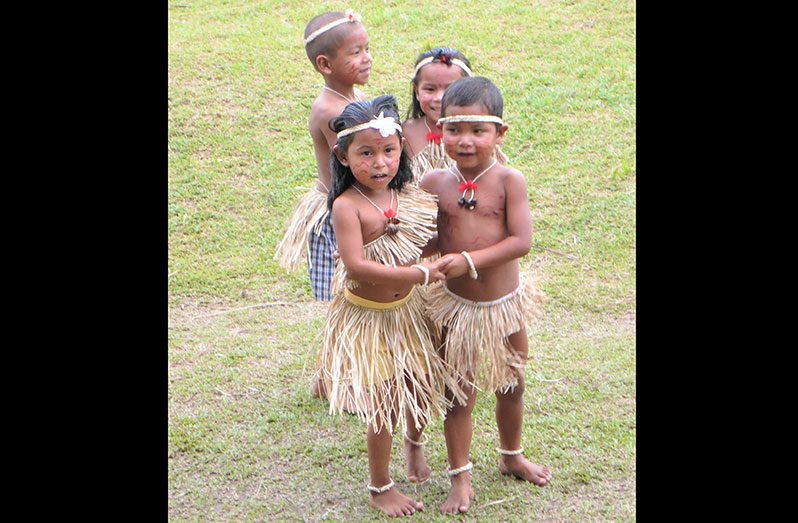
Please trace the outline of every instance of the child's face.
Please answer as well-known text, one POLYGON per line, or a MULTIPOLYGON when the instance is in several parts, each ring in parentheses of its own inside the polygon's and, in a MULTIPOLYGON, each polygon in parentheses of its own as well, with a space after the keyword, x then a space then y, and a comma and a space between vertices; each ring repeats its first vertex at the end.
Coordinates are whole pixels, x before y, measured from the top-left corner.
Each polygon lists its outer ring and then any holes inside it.
POLYGON ((369 44, 367 32, 362 25, 357 24, 342 41, 334 59, 329 61, 333 76, 342 83, 363 85, 368 82, 372 64, 372 60, 369 51, 369 44))
POLYGON ((398 132, 383 138, 377 129, 367 129, 355 133, 344 157, 336 149, 339 159, 343 165, 349 166, 355 178, 362 186, 372 190, 381 190, 386 188, 398 171, 402 148, 402 142, 399 137, 398 132))
MULTIPOLYGON (((446 153, 457 162, 458 169, 473 169, 484 168, 492 161, 491 157, 496 145, 502 143, 507 126, 503 124, 497 132, 496 124, 490 122, 447 122, 442 125, 443 140, 446 153)), ((481 103, 467 106, 459 106, 451 105, 447 107, 445 116, 476 115, 484 115, 489 114, 487 109, 481 103)))
POLYGON ((416 96, 419 102, 421 109, 430 120, 435 121, 440 117, 441 100, 446 89, 453 83, 461 78, 463 72, 461 68, 453 65, 451 66, 437 62, 431 62, 420 69, 418 73, 417 83, 414 88, 416 96))

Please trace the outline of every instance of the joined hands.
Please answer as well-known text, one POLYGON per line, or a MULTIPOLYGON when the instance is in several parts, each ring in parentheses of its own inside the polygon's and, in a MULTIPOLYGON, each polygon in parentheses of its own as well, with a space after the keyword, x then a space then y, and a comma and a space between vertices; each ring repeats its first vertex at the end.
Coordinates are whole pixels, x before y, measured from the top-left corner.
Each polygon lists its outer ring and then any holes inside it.
POLYGON ((444 279, 451 279, 456 278, 468 273, 469 267, 468 262, 462 254, 451 253, 441 257, 438 261, 442 261, 446 260, 446 264, 443 266, 442 271, 445 275, 444 279))

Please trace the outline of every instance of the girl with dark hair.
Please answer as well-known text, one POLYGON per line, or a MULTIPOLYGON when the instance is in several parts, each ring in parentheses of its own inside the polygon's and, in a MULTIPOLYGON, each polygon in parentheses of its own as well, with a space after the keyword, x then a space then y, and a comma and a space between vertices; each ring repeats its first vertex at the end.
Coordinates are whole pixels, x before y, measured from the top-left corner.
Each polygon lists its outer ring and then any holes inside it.
POLYGON ((436 224, 437 206, 435 197, 412 185, 395 96, 382 96, 370 101, 351 102, 330 125, 338 137, 331 156, 331 188, 328 201, 340 257, 333 281, 334 295, 328 310, 319 360, 318 376, 330 400, 330 412, 342 414, 345 406, 353 406, 354 413, 368 424, 367 441, 371 494, 370 505, 392 516, 410 515, 424 506, 397 491, 388 473, 394 427, 401 425, 405 436, 409 481, 424 481, 430 472, 421 450, 421 431, 434 416, 441 416, 453 403, 445 395, 446 386, 453 390, 454 398, 466 401, 456 377, 437 354, 430 325, 424 316, 425 302, 415 286, 443 280, 445 263, 441 261, 418 263, 422 255, 436 249, 436 224))
POLYGON ((424 174, 430 170, 449 167, 453 161, 445 154, 442 142, 442 135, 437 127, 442 96, 450 84, 464 77, 471 76, 470 62, 460 51, 447 47, 438 47, 421 53, 417 58, 412 83, 412 104, 403 127, 411 154, 411 166, 416 182, 420 181, 424 174))

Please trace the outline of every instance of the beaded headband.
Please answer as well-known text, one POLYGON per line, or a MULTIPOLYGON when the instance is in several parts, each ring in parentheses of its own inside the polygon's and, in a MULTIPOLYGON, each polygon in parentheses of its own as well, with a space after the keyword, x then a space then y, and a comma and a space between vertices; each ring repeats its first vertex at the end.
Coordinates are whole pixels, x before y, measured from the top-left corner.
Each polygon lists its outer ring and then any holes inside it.
MULTIPOLYGON (((472 73, 469 67, 461 60, 457 58, 449 58, 443 54, 439 59, 440 63, 450 63, 458 66, 465 71, 468 76, 472 76, 472 73)), ((433 56, 429 56, 420 61, 416 66, 413 76, 414 79, 418 72, 423 66, 424 66, 434 61, 437 57, 433 56)))
POLYGON ((310 34, 304 41, 305 46, 319 36, 327 31, 344 23, 353 23, 361 21, 361 15, 358 13, 354 13, 352 9, 345 9, 345 17, 333 21, 321 27, 310 34))
POLYGON ((443 117, 437 120, 438 124, 463 122, 489 122, 503 125, 504 123, 500 117, 492 115, 461 115, 457 116, 443 117))
POLYGON ((365 123, 354 126, 343 130, 337 133, 337 140, 352 133, 370 128, 377 129, 382 137, 386 137, 393 134, 397 131, 401 132, 402 128, 393 117, 385 117, 382 110, 379 115, 370 121, 365 123))

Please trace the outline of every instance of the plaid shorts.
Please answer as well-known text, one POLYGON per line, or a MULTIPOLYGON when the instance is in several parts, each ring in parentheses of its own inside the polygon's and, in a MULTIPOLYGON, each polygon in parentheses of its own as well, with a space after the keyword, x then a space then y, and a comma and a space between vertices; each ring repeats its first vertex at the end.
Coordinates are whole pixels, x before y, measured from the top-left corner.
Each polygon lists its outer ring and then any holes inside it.
POLYGON ((308 267, 314 298, 320 301, 328 301, 332 300, 331 286, 335 268, 335 261, 332 253, 337 249, 331 221, 331 214, 328 214, 323 223, 320 236, 311 231, 308 242, 310 255, 308 267))

